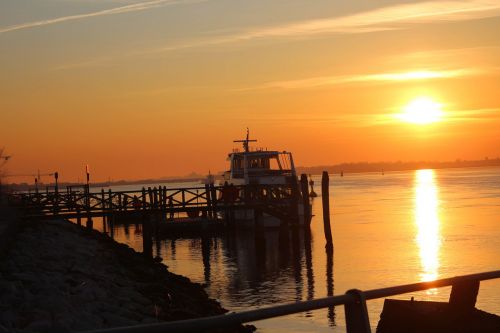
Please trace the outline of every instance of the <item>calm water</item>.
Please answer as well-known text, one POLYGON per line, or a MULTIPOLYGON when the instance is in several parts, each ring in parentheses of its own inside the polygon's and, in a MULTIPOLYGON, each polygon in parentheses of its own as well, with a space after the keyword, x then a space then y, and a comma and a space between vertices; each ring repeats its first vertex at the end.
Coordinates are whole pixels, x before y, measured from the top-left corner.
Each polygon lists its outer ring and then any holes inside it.
MULTIPOLYGON (((220 301, 225 308, 234 311, 243 310, 343 293, 350 288, 370 289, 471 273, 500 269, 500 168, 476 168, 472 169, 426 170, 380 174, 347 174, 343 177, 331 176, 330 191, 331 216, 334 244, 334 257, 327 257, 323 232, 321 198, 316 198, 313 204, 313 219, 311 227, 311 243, 304 241, 304 235, 267 231, 263 237, 257 237, 251 232, 200 239, 162 239, 155 248, 171 271, 188 277, 195 282, 204 283, 210 296, 220 301)), ((338 307, 334 310, 324 309, 255 323, 260 332, 345 332, 344 308, 338 307)), ((488 281, 481 284, 477 307, 500 315, 500 281, 488 281)), ((140 251, 142 247, 140 231, 132 225, 127 228, 116 226, 115 238, 140 251)), ((418 300, 448 300, 450 288, 442 288, 424 292, 404 295, 397 298, 409 299, 412 295, 418 300)), ((382 300, 368 301, 372 328, 375 329, 382 307, 382 300)), ((320 177, 314 177, 319 192, 320 177)))

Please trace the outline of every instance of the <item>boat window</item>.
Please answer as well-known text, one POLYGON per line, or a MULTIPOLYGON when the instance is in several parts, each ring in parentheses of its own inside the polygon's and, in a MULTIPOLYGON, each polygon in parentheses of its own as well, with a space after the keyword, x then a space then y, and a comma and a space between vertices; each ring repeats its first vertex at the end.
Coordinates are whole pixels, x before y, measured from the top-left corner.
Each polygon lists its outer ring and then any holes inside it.
POLYGON ((241 159, 235 159, 237 158, 233 159, 233 163, 232 168, 234 170, 242 170, 243 168, 243 160, 241 159))
POLYGON ((274 158, 269 159, 269 169, 272 170, 282 170, 281 165, 277 157, 272 157, 274 158))

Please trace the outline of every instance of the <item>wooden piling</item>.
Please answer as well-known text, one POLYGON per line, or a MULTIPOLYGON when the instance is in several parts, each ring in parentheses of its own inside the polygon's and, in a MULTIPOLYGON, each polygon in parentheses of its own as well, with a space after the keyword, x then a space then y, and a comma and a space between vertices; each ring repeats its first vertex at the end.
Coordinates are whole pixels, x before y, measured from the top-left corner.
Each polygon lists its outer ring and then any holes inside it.
POLYGON ((91 214, 91 210, 90 193, 90 187, 88 183, 86 186, 86 202, 87 218, 86 225, 87 229, 92 230, 93 228, 93 222, 91 214))
POLYGON ((143 255, 147 258, 153 258, 152 233, 151 226, 151 221, 150 216, 149 216, 144 213, 143 214, 142 222, 143 250, 143 255))
POLYGON ((327 171, 323 171, 322 176, 322 201, 323 211, 324 231, 326 242, 326 249, 333 249, 333 243, 331 231, 330 218, 329 195, 329 176, 327 171))
POLYGON ((154 206, 153 192, 151 187, 148 187, 147 192, 148 190, 148 195, 150 207, 153 208, 154 206))
POLYGON ((289 223, 293 225, 298 225, 299 223, 299 189, 298 180, 296 176, 293 176, 293 178, 291 186, 291 205, 289 206, 288 213, 288 218, 281 221, 281 226, 285 227, 289 225, 289 223))
POLYGON ((106 205, 105 192, 103 188, 101 188, 101 199, 102 217, 103 227, 103 231, 105 231, 106 217, 106 205))
POLYGON ((158 194, 156 186, 155 186, 152 191, 153 193, 153 205, 154 209, 157 209, 158 207, 158 194))
POLYGON ((80 209, 77 208, 76 213, 77 211, 77 225, 80 226, 81 226, 81 216, 80 209))
POLYGON ((118 210, 120 211, 124 210, 123 207, 122 197, 122 193, 118 193, 118 210))
POLYGON ((212 207, 212 217, 215 219, 217 219, 217 204, 218 206, 217 199, 217 191, 214 185, 215 184, 210 184, 211 199, 212 207))
POLYGON ((205 192, 207 203, 207 217, 210 219, 212 219, 212 206, 211 193, 210 186, 209 184, 205 184, 205 192))
POLYGON ((301 174, 300 184, 302 195, 303 209, 304 221, 304 225, 308 226, 310 225, 311 217, 311 210, 309 193, 308 188, 308 179, 306 174, 301 174))
POLYGON ((142 189, 142 209, 145 210, 146 210, 146 191, 144 187, 142 189))

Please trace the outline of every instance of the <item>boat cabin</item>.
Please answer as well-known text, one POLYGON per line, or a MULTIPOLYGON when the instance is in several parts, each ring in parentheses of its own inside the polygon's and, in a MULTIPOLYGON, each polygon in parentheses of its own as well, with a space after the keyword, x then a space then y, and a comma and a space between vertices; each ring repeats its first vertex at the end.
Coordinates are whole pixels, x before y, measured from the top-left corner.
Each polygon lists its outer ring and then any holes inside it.
POLYGON ((230 163, 230 170, 224 173, 224 181, 231 183, 238 184, 285 184, 290 182, 296 174, 292 156, 290 152, 269 151, 261 149, 250 149, 249 142, 256 142, 256 140, 250 140, 248 132, 245 140, 236 140, 233 142, 242 142, 244 150, 241 152, 236 149, 227 156, 230 163))

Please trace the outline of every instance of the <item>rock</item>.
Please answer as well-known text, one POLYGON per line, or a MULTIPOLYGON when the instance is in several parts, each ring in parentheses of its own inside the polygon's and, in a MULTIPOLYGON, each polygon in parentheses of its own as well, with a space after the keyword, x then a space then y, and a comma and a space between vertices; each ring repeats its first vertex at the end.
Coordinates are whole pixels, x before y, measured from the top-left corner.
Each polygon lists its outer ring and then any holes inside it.
POLYGON ((225 313, 218 303, 210 299, 200 285, 191 283, 187 278, 170 273, 164 265, 148 260, 127 246, 115 242, 106 236, 95 232, 84 231, 72 224, 62 221, 37 221, 21 230, 16 244, 11 247, 8 254, 0 263, 0 332, 19 332, 18 328, 26 328, 26 332, 57 332, 82 331, 110 327, 133 325, 141 323, 153 323, 158 321, 191 318, 225 313))
POLYGON ((126 318, 119 316, 119 315, 107 312, 104 312, 100 314, 100 315, 103 320, 106 327, 114 327, 127 326, 136 325, 137 323, 136 321, 126 318))

